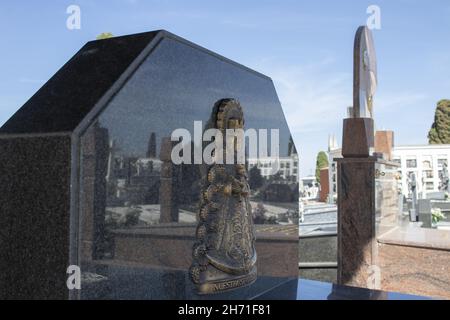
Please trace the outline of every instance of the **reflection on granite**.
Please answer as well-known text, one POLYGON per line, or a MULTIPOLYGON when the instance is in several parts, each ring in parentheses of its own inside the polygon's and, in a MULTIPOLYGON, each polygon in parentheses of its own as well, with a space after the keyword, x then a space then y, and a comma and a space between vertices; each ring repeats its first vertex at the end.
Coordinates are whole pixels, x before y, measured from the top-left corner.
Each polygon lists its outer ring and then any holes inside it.
POLYGON ((260 300, 417 300, 430 299, 426 297, 402 294, 395 292, 389 292, 377 290, 371 290, 363 288, 344 286, 329 283, 300 279, 295 279, 282 284, 266 293, 256 297, 260 300))
POLYGON ((111 298, 160 298, 158 291, 166 287, 167 297, 189 297, 191 286, 185 279, 192 257, 193 227, 198 221, 201 180, 206 176, 201 164, 174 164, 169 157, 173 144, 169 137, 175 129, 186 129, 193 138, 188 143, 194 151, 204 148, 201 136, 197 139, 193 121, 201 121, 200 134, 204 129, 215 101, 227 98, 238 99, 245 113, 245 129, 268 130, 267 145, 272 145, 271 129, 279 130, 280 171, 275 175, 266 165, 272 160, 270 147, 266 155, 258 155, 266 160, 264 168, 254 159, 247 157, 250 189, 249 200, 255 225, 262 225, 256 250, 267 262, 257 267, 262 278, 244 291, 237 290, 229 296, 249 298, 298 275, 298 155, 273 84, 270 78, 213 53, 165 31, 157 31, 89 42, 76 54, 1 128, 0 151, 4 166, 0 166, 0 223, 0 295, 11 298, 83 298, 107 296, 111 298), (69 291, 66 285, 68 265, 80 265, 85 292, 69 291), (178 235, 185 225, 188 235, 178 235))
POLYGON ((206 296, 195 294, 187 274, 181 270, 164 271, 156 269, 150 269, 136 265, 116 266, 111 266, 105 263, 102 266, 98 265, 94 271, 100 273, 83 283, 82 299, 150 299, 197 300, 206 299, 229 300, 241 299, 256 300, 425 300, 430 298, 425 296, 421 296, 384 291, 338 285, 331 283, 300 279, 284 279, 262 276, 251 286, 224 293, 206 296))
POLYGON ((142 264, 126 262, 120 263, 111 263, 104 261, 100 261, 85 266, 85 273, 89 273, 90 277, 82 280, 81 299, 121 299, 132 300, 151 299, 164 300, 168 299, 173 300, 206 300, 210 299, 217 300, 244 300, 253 299, 262 293, 278 286, 292 279, 293 278, 285 278, 265 276, 259 276, 255 282, 250 286, 245 287, 226 292, 207 295, 198 295, 192 282, 189 277, 188 272, 184 270, 165 268, 152 268, 142 264))
POLYGON ((157 32, 146 32, 123 37, 117 37, 111 38, 106 41, 91 41, 87 43, 48 81, 1 127, 0 133, 9 133, 13 134, 28 133, 72 132, 88 114, 94 106, 126 70, 151 41, 156 37, 157 32))
POLYGON ((104 277, 97 276, 97 279, 84 283, 85 288, 82 293, 82 299, 156 299, 178 299, 197 300, 202 299, 233 300, 237 299, 262 300, 426 300, 430 297, 405 294, 400 293, 337 285, 336 284, 302 279, 290 279, 282 280, 278 278, 262 276, 251 286, 224 293, 207 296, 198 295, 193 293, 192 286, 187 274, 181 271, 166 271, 147 269, 136 266, 121 267, 104 265, 99 272, 107 275, 109 282, 104 281, 104 277), (128 272, 133 268, 133 273, 128 272), (269 291, 264 288, 271 288, 269 291))
MULTIPOLYGON (((169 268, 188 269, 192 259, 191 248, 195 241, 195 224, 173 224, 156 225, 145 228, 122 229, 111 231, 114 235, 114 260, 110 263, 128 261, 160 268, 169 268)), ((277 225, 272 226, 256 225, 256 247, 258 254, 257 266, 259 275, 286 277, 296 275, 298 268, 297 264, 292 263, 292 256, 296 256, 298 248, 298 239, 292 235, 286 227, 277 225)), ((290 229, 295 230, 294 225, 290 229)))
MULTIPOLYGON (((147 281, 148 277, 156 277, 154 288, 150 282, 146 291, 140 291, 143 298, 157 298, 159 285, 173 286, 174 290, 186 289, 174 295, 184 297, 193 287, 186 281, 179 285, 168 280, 183 278, 192 263, 192 249, 195 243, 196 226, 200 215, 201 186, 207 175, 207 165, 196 163, 173 164, 170 153, 176 142, 169 139, 175 129, 186 129, 192 138, 184 142, 191 147, 192 154, 186 157, 193 160, 195 151, 203 151, 205 144, 195 137, 208 127, 214 105, 219 100, 229 98, 238 99, 245 115, 245 129, 279 130, 279 155, 298 171, 298 156, 272 82, 269 78, 225 59, 163 31, 161 37, 133 74, 95 118, 81 136, 80 217, 80 262, 84 273, 108 264, 108 273, 98 273, 106 278, 101 284, 110 288, 107 295, 117 295, 124 278, 135 277, 134 281, 138 283, 147 281), (197 134, 194 121, 201 122, 197 134), (129 264, 138 266, 142 272, 129 264)), ((246 163, 250 188, 248 196, 256 231, 257 271, 258 277, 273 278, 276 283, 298 276, 298 176, 289 176, 285 167, 277 174, 263 178, 261 169, 246 163)), ((245 290, 230 295, 238 297, 240 292, 248 298, 260 291, 270 290, 272 281, 258 281, 245 290)), ((81 299, 95 296, 91 289, 89 294, 81 294, 81 299)))

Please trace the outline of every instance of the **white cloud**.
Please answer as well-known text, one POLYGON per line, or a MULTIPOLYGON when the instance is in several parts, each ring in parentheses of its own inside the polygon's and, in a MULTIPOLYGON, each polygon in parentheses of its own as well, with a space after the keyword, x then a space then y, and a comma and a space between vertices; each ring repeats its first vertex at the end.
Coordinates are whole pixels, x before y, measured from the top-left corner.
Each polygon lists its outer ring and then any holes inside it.
POLYGON ((278 65, 267 62, 257 68, 272 77, 291 130, 294 133, 317 132, 325 131, 331 126, 335 126, 337 122, 345 116, 346 109, 352 102, 352 85, 351 74, 347 73, 331 72, 329 70, 331 65, 335 62, 334 59, 327 57, 320 62, 301 66, 278 65))
POLYGON ((326 56, 320 62, 300 65, 281 64, 270 60, 262 61, 254 68, 271 77, 273 80, 290 129, 300 154, 300 165, 301 175, 306 175, 312 173, 314 169, 317 152, 321 150, 327 150, 328 134, 336 134, 339 140, 342 121, 346 114, 347 106, 352 105, 352 73, 337 72, 335 66, 336 62, 334 58, 326 56))
POLYGON ((374 101, 375 108, 374 112, 376 117, 377 114, 385 114, 394 111, 399 108, 403 109, 407 109, 411 106, 423 101, 428 98, 426 94, 406 91, 401 92, 391 92, 385 93, 381 92, 378 96, 375 96, 374 101))
MULTIPOLYGON (((315 164, 315 158, 318 151, 327 149, 328 134, 335 134, 339 142, 341 138, 342 119, 346 117, 346 109, 353 104, 352 93, 353 89, 352 80, 352 73, 336 72, 336 62, 333 58, 327 57, 317 63, 300 65, 281 64, 268 60, 259 62, 255 69, 269 75, 273 80, 289 126, 300 153, 302 176, 313 171, 315 164)), ((427 95, 420 92, 415 92, 407 90, 401 91, 390 88, 379 87, 375 97, 375 117, 381 127, 388 118, 403 110, 411 110, 426 101, 427 95)))

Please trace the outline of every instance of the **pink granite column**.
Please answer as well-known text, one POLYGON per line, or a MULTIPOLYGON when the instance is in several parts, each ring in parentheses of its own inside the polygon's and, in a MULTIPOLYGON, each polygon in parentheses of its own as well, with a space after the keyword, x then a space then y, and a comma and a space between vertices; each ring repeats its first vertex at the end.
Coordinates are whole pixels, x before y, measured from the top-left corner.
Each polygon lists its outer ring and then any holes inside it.
POLYGON ((339 192, 338 197, 338 283, 346 285, 375 289, 378 287, 377 270, 378 270, 376 233, 375 224, 375 167, 376 159, 371 157, 365 158, 344 158, 338 160, 338 188, 339 192))

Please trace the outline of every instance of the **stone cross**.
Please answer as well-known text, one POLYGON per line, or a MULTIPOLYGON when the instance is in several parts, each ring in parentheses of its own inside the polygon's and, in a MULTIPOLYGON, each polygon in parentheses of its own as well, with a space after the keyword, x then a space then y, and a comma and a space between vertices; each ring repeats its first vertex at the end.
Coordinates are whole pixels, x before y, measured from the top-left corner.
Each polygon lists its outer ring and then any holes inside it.
POLYGON ((377 64, 374 44, 371 30, 366 26, 360 26, 356 33, 354 44, 354 60, 353 105, 353 118, 373 118, 373 98, 377 85, 377 64))
POLYGON ((337 234, 338 246, 338 265, 337 280, 338 284, 379 289, 380 285, 379 277, 374 275, 374 266, 379 266, 376 218, 377 183, 376 185, 377 168, 382 164, 377 157, 372 156, 375 143, 373 111, 373 96, 377 85, 375 52, 371 31, 366 26, 360 26, 356 32, 354 46, 354 58, 353 107, 348 109, 348 117, 343 120, 342 158, 337 159, 338 207, 338 230, 337 234))

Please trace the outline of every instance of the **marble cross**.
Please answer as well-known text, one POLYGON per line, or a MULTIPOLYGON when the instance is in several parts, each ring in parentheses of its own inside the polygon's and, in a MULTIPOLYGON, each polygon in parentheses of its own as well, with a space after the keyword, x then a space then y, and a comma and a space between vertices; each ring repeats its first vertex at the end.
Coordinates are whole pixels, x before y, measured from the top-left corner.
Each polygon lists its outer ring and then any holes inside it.
POLYGON ((377 85, 377 64, 374 44, 371 30, 366 26, 360 26, 357 30, 354 43, 354 60, 353 95, 353 118, 373 118, 373 98, 377 85))

